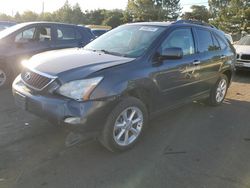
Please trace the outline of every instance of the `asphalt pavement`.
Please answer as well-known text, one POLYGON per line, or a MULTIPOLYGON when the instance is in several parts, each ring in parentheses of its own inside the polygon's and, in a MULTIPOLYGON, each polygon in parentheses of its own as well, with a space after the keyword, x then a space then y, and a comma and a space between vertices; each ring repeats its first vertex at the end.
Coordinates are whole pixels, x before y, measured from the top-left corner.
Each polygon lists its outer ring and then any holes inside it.
POLYGON ((0 188, 91 188, 95 187, 106 188, 156 188, 160 187, 167 188, 245 188, 250 187, 250 72, 239 72, 230 88, 225 102, 220 107, 211 107, 199 102, 189 104, 160 116, 152 120, 144 136, 133 150, 122 153, 111 153, 104 148, 95 140, 90 138, 86 135, 51 124, 46 121, 22 111, 15 107, 10 90, 0 91, 0 188))

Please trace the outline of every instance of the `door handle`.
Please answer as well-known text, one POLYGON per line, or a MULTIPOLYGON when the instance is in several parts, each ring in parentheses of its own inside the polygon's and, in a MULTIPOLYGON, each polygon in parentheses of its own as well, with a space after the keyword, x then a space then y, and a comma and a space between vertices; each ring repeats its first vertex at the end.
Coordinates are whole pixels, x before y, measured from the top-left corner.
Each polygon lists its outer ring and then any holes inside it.
POLYGON ((194 60, 193 63, 193 65, 199 65, 201 62, 198 60, 194 60))

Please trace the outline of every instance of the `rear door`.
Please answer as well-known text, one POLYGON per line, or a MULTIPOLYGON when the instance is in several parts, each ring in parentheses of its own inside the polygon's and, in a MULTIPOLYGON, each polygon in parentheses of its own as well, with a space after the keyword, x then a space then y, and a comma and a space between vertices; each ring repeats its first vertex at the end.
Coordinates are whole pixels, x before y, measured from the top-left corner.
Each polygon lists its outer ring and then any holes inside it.
POLYGON ((182 49, 184 55, 182 59, 164 60, 161 65, 159 65, 158 71, 155 76, 155 79, 160 90, 161 98, 159 104, 160 106, 164 105, 165 106, 173 105, 178 103, 182 103, 185 100, 194 96, 199 92, 197 89, 197 83, 199 80, 199 76, 196 72, 194 62, 199 61, 199 55, 195 51, 195 46, 192 28, 190 27, 185 27, 183 28, 178 28, 173 30, 166 38, 160 46, 160 50, 168 48, 177 47, 182 49))
POLYGON ((54 47, 58 49, 67 48, 77 47, 81 46, 81 45, 83 38, 83 37, 78 29, 75 27, 63 25, 59 25, 55 26, 55 35, 56 41, 54 45, 54 47))
POLYGON ((217 40, 214 37, 212 33, 209 29, 196 27, 195 30, 195 36, 197 43, 197 48, 199 56, 199 62, 197 65, 197 72, 200 76, 200 81, 199 86, 200 90, 205 91, 203 92, 210 90, 211 86, 214 85, 218 77, 218 73, 223 62, 223 54, 221 50, 217 40))

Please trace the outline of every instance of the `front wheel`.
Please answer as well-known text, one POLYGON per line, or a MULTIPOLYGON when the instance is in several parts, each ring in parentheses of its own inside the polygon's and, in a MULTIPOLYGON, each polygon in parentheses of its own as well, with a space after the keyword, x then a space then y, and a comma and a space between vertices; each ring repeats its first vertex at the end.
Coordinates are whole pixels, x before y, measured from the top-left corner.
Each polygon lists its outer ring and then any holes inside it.
POLYGON ((226 75, 222 74, 212 89, 210 93, 209 102, 209 104, 213 106, 217 106, 221 104, 223 101, 226 95, 228 87, 228 79, 226 75))
POLYGON ((100 139, 101 143, 108 149, 113 152, 119 151, 123 151, 129 149, 135 145, 135 144, 141 136, 144 130, 147 123, 148 117, 147 110, 145 106, 141 101, 136 98, 132 97, 127 97, 118 104, 110 114, 102 132, 100 139))

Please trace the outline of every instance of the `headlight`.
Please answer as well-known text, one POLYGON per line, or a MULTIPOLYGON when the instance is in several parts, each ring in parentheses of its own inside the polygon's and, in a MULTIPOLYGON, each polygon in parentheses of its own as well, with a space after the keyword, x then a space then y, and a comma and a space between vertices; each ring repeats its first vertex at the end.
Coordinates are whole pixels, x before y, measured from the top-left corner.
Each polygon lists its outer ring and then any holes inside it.
POLYGON ((62 95, 79 101, 88 100, 90 96, 90 95, 95 88, 100 82, 103 78, 104 77, 98 77, 94 78, 81 80, 72 81, 64 84, 58 89, 58 93, 62 95))

